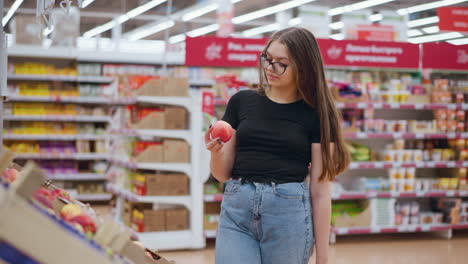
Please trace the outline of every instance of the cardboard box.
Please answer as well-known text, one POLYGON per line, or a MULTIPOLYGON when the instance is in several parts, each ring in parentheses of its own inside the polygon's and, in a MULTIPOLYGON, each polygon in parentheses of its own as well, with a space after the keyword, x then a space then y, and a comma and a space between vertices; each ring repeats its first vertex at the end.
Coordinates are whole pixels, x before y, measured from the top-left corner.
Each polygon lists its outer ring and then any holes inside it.
POLYGON ((166 231, 173 231, 184 230, 188 229, 189 224, 188 223, 188 210, 184 208, 176 208, 172 209, 166 209, 166 231))
POLYGON ((134 96, 176 96, 187 97, 189 89, 189 82, 187 78, 176 78, 170 77, 172 78, 165 78, 155 79, 149 80, 142 85, 134 91, 134 96))
POLYGON ((185 108, 181 107, 166 107, 164 112, 165 118, 165 124, 164 128, 167 129, 187 129, 187 112, 185 108))
POLYGON ((221 203, 217 203, 207 202, 208 203, 204 203, 204 214, 209 215, 219 215, 221 211, 221 203))
POLYGON ((17 15, 15 18, 16 24, 15 28, 16 44, 24 44, 41 45, 42 43, 41 35, 43 26, 37 22, 35 16, 29 16, 17 15))
POLYGON ((168 163, 189 163, 190 161, 190 148, 187 142, 183 141, 184 140, 165 139, 163 143, 164 150, 163 153, 164 159, 163 157, 163 162, 168 163))
POLYGON ((355 216, 344 215, 338 216, 335 217, 334 227, 367 227, 371 225, 371 210, 369 205, 367 201, 362 201, 365 203, 366 209, 365 209, 359 214, 355 216))
POLYGON ((409 95, 405 103, 431 103, 431 99, 429 95, 409 95))
POLYGON ((132 125, 134 129, 164 129, 166 124, 166 116, 164 111, 160 111, 162 112, 154 112, 146 116, 132 125))
POLYGON ((164 210, 144 210, 143 212, 144 214, 144 219, 143 217, 145 233, 146 232, 160 232, 165 231, 166 227, 166 211, 164 210))
POLYGON ((188 195, 189 191, 189 179, 187 175, 183 174, 156 174, 154 175, 148 175, 146 179, 146 188, 147 192, 146 192, 148 196, 177 196, 188 195))
POLYGON ((204 229, 207 230, 217 230, 219 222, 219 215, 204 215, 204 229))
POLYGON ((139 163, 158 163, 163 162, 164 155, 163 152, 163 145, 161 144, 159 145, 153 145, 148 147, 140 153, 135 157, 135 161, 139 163))

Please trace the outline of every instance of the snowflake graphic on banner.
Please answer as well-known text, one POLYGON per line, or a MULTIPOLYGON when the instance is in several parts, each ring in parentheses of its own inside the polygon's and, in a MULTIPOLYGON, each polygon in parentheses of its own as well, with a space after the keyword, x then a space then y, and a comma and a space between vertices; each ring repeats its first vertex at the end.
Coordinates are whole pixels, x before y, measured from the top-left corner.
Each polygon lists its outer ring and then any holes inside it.
POLYGON ((340 57, 341 53, 342 53, 342 49, 337 47, 338 46, 333 45, 332 47, 327 50, 327 52, 328 56, 332 59, 338 59, 336 58, 340 57))
POLYGON ((211 61, 216 59, 220 59, 221 57, 222 46, 215 43, 211 43, 206 49, 205 54, 206 59, 211 61))

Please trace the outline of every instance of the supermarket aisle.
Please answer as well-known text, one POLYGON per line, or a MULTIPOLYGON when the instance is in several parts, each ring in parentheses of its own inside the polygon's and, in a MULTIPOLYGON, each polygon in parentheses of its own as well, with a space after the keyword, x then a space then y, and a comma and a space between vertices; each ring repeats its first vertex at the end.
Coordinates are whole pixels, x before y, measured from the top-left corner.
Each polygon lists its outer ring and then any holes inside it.
MULTIPOLYGON (((443 263, 448 264, 466 264, 468 257, 468 232, 457 232, 454 238, 447 240, 436 237, 434 234, 405 234, 396 236, 392 235, 378 237, 374 236, 340 237, 338 244, 332 246, 330 250, 330 264, 439 264, 443 263)), ((175 260, 179 264, 214 264, 214 245, 210 244, 206 250, 198 251, 184 251, 162 252, 162 255, 171 260, 175 260)), ((312 259, 310 264, 316 263, 312 259)))

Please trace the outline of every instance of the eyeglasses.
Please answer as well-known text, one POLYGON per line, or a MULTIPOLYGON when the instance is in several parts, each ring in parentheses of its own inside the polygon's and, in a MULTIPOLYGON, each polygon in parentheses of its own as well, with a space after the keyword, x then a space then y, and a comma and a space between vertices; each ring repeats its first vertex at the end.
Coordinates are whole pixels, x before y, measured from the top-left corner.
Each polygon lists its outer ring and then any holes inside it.
POLYGON ((280 75, 284 73, 289 65, 279 62, 274 62, 270 59, 268 59, 266 54, 261 54, 260 57, 260 62, 263 68, 266 69, 271 65, 274 73, 280 75))

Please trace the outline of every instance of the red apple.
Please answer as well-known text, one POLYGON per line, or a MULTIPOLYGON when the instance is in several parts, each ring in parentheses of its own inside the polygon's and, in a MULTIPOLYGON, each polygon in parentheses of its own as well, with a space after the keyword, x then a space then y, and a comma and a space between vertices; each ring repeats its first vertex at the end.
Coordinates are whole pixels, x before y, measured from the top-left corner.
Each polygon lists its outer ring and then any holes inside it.
POLYGON ((55 199, 59 197, 64 199, 70 201, 70 198, 69 193, 62 189, 54 189, 51 193, 53 198, 55 199))
POLYGON ((19 174, 18 170, 17 170, 14 168, 11 168, 7 169, 2 173, 3 177, 6 181, 10 183, 14 182, 17 177, 19 174))
POLYGON ((80 215, 75 216, 68 221, 73 224, 76 223, 80 225, 83 229, 85 233, 90 232, 94 234, 96 231, 96 225, 93 220, 90 216, 84 214, 80 214, 80 215))
POLYGON ((212 129, 210 134, 212 139, 219 138, 224 143, 230 140, 233 134, 233 130, 230 124, 224 121, 221 120, 216 122, 212 125, 212 129))
POLYGON ((51 194, 49 190, 43 188, 39 188, 35 193, 34 195, 34 199, 44 206, 44 207, 52 209, 52 203, 51 194))
POLYGON ((60 215, 63 220, 68 221, 76 216, 81 215, 82 213, 82 211, 80 207, 76 205, 72 204, 66 204, 60 211, 60 215))

